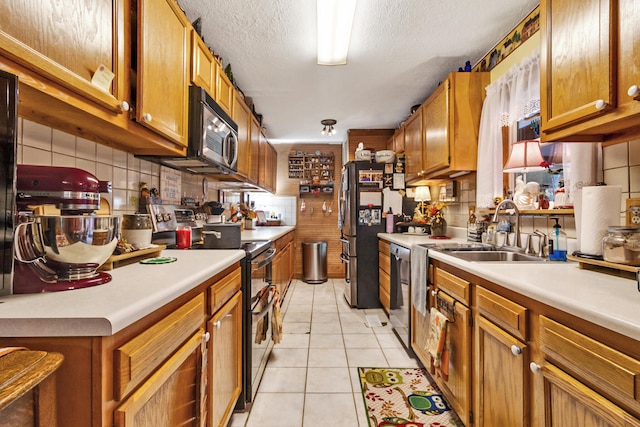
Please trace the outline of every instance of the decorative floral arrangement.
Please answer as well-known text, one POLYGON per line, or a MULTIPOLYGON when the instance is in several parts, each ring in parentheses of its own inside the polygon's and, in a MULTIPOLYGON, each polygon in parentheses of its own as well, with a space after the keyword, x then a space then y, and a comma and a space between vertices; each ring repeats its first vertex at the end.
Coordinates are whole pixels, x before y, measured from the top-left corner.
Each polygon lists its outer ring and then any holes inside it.
POLYGON ((444 219, 444 209, 446 208, 446 204, 443 202, 437 202, 430 205, 427 209, 427 213, 430 219, 432 224, 435 223, 441 223, 444 219))
POLYGON ((257 217, 257 216, 254 210, 253 210, 248 206, 244 203, 240 203, 240 212, 244 218, 251 219, 253 219, 257 217))

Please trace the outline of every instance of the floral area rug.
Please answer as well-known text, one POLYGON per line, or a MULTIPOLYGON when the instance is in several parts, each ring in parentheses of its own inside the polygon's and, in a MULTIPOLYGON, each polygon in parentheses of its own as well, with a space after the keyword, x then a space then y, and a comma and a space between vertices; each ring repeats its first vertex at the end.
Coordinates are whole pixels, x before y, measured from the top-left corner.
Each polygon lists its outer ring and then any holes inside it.
POLYGON ((394 426, 413 427, 464 427, 455 412, 451 409, 438 389, 431 382, 425 370, 412 368, 367 368, 359 367, 358 371, 369 424, 369 427, 390 427, 394 426))

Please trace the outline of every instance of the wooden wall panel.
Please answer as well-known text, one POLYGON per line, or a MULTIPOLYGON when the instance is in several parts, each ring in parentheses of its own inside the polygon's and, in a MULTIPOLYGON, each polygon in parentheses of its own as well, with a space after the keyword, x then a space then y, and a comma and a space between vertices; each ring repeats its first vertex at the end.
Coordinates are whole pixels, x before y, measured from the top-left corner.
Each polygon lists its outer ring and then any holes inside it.
POLYGON ((341 245, 339 240, 340 236, 340 231, 337 226, 337 210, 338 193, 342 163, 342 145, 338 144, 274 144, 278 155, 278 172, 277 191, 276 196, 296 196, 297 202, 297 216, 294 246, 294 278, 302 278, 302 242, 307 241, 327 241, 327 272, 329 278, 339 278, 344 277, 344 266, 340 261, 341 245), (332 195, 321 195, 316 197, 312 195, 303 196, 306 206, 306 212, 301 214, 300 209, 301 198, 299 194, 299 179, 288 179, 288 156, 292 150, 312 153, 319 151, 323 153, 334 153, 335 163, 334 191, 332 195), (323 213, 322 208, 323 200, 332 210, 331 214, 323 213))

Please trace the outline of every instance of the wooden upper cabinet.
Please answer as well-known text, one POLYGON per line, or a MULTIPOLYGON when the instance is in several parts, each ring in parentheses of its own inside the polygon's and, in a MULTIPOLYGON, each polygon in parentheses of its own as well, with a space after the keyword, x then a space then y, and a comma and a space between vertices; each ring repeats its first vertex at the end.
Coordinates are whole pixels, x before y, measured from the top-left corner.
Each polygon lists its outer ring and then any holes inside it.
POLYGON ((423 108, 421 107, 410 117, 405 125, 405 135, 404 139, 405 147, 405 160, 406 164, 405 169, 406 180, 409 181, 417 179, 422 175, 423 169, 423 147, 422 116, 423 108))
POLYGON ((209 93, 211 97, 215 99, 216 91, 216 61, 208 47, 205 44, 195 30, 191 30, 191 80, 195 85, 203 88, 209 93))
POLYGON ((215 99, 225 112, 233 117, 234 90, 235 92, 233 85, 221 66, 216 61, 216 95, 215 99))
POLYGON ((137 97, 136 120, 145 126, 163 135, 171 140, 186 146, 188 133, 188 88, 190 79, 188 63, 191 25, 182 11, 174 0, 139 0, 137 14, 138 47, 137 54, 137 97))
POLYGON ((251 165, 251 112, 238 91, 235 91, 235 102, 233 119, 236 123, 238 127, 238 155, 237 172, 245 177, 249 177, 251 165))
POLYGON ((4 0, 2 7, 3 11, 0 15, 0 55, 5 57, 28 69, 114 113, 123 113, 121 105, 125 92, 124 81, 125 71, 124 50, 122 50, 124 29, 124 2, 112 1, 25 2, 21 0, 4 0), (91 83, 94 74, 102 65, 116 75, 105 90, 91 83))
POLYGON ((640 136, 640 129, 637 125, 640 114, 640 78, 637 71, 640 66, 640 58, 637 53, 640 48, 640 12, 634 0, 594 0, 555 2, 544 0, 541 4, 541 139, 549 141, 625 141, 640 136))
POLYGON ((449 75, 428 98, 424 103, 422 113, 424 136, 423 169, 425 178, 434 178, 445 177, 455 172, 472 171, 477 170, 477 157, 479 126, 485 89, 489 82, 489 73, 479 72, 472 73, 458 72, 449 75))
POLYGON ((276 188, 277 166, 277 152, 268 141, 264 133, 261 133, 259 145, 260 149, 259 172, 258 185, 269 192, 275 192, 276 188))
POLYGON ((397 129, 392 138, 392 145, 391 149, 397 153, 403 153, 405 150, 405 131, 404 127, 400 127, 402 128, 397 129))
POLYGON ((249 180, 254 183, 258 183, 260 178, 259 179, 260 167, 260 155, 261 157, 260 142, 262 133, 260 125, 258 121, 255 117, 251 116, 250 123, 250 136, 251 154, 249 176, 249 180))

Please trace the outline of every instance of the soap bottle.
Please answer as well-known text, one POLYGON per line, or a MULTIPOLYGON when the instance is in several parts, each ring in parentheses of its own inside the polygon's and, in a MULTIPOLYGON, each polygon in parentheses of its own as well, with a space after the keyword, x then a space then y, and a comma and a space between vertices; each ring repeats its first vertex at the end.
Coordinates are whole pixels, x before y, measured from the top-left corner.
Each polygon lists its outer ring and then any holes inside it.
POLYGON ((566 261, 567 251, 567 235, 561 229, 561 227, 558 222, 558 218, 552 218, 557 223, 553 226, 554 230, 549 237, 549 259, 555 261, 566 261))
POLYGON ((393 233, 394 231, 394 215, 390 206, 389 209, 386 215, 386 232, 389 233, 393 233))

